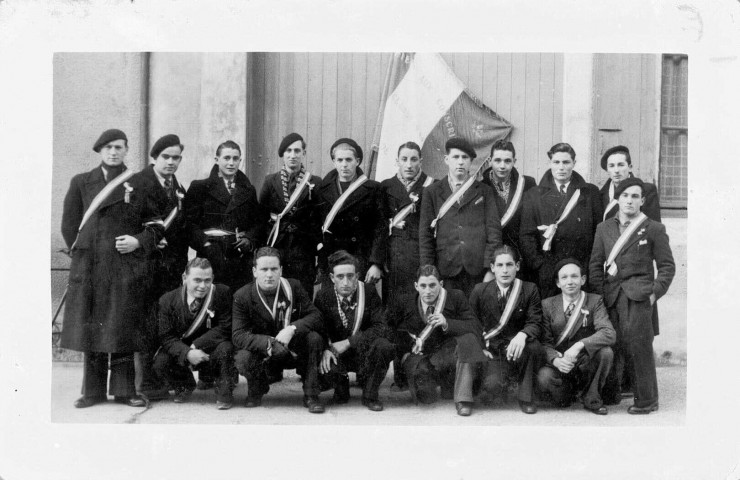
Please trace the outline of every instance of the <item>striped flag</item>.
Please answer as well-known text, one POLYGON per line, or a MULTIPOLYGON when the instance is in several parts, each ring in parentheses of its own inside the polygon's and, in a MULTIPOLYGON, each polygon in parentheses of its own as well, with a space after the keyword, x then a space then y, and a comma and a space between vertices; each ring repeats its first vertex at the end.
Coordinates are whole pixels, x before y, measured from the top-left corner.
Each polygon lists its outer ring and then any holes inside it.
POLYGON ((395 175, 397 169, 395 162, 399 145, 411 140, 422 146, 423 170, 432 177, 441 178, 447 174, 447 167, 442 160, 445 154, 444 146, 449 137, 462 137, 469 141, 478 154, 473 170, 488 157, 491 145, 498 140, 508 137, 512 129, 512 125, 485 105, 471 93, 438 53, 395 53, 392 58, 387 73, 367 170, 375 179, 382 180, 395 175))

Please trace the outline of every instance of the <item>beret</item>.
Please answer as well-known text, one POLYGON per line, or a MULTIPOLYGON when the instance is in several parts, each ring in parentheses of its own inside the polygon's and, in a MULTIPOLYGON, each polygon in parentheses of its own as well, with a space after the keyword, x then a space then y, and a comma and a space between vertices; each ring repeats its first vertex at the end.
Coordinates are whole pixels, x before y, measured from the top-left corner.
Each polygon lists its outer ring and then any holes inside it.
POLYGON ((616 153, 624 153, 630 159, 630 154, 629 149, 625 146, 619 145, 610 148, 603 153, 600 163, 603 170, 607 170, 607 161, 610 156, 616 153))
POLYGON ((174 134, 168 134, 158 139, 154 144, 150 152, 150 156, 155 159, 157 158, 162 151, 170 147, 174 146, 178 146, 184 149, 184 146, 182 145, 178 136, 174 134))
POLYGON ((331 145, 330 150, 330 155, 333 159, 333 152, 336 146, 343 144, 346 144, 352 147, 357 153, 358 159, 361 164, 363 156, 363 152, 360 146, 353 140, 349 138, 340 138, 331 145))
POLYGON ((553 277, 556 282, 560 271, 564 266, 571 264, 578 266, 580 270, 582 275, 586 275, 586 271, 584 269, 583 265, 576 259, 572 257, 568 257, 558 262, 555 266, 553 272, 553 277))
POLYGON ((118 129, 110 129, 103 132, 93 146, 93 150, 98 154, 104 145, 116 140, 121 140, 128 141, 126 134, 122 131, 118 129))
POLYGON ((614 199, 618 198, 627 188, 634 186, 639 186, 642 191, 642 196, 644 196, 644 182, 640 179, 636 177, 628 177, 628 178, 620 182, 618 186, 614 190, 614 199))
POLYGON ((305 142, 302 136, 295 132, 289 134, 282 139, 278 148, 278 156, 283 157, 284 152, 289 146, 297 141, 301 141, 303 145, 305 142))
POLYGON ((477 155, 475 151, 468 141, 463 138, 459 137, 451 137, 445 144, 445 150, 448 151, 453 148, 460 150, 468 154, 471 159, 475 159, 477 155))

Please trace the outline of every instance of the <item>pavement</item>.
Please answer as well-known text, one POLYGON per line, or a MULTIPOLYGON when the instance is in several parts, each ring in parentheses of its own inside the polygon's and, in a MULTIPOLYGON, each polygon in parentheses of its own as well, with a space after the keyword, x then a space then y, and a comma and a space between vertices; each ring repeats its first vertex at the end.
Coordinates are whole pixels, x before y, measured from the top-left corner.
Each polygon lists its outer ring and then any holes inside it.
POLYGON ((101 424, 214 424, 279 425, 325 425, 462 426, 486 425, 507 426, 611 426, 617 427, 684 426, 686 422, 686 366, 673 364, 657 367, 660 396, 660 410, 647 415, 629 415, 626 410, 632 403, 632 398, 625 398, 618 406, 609 406, 609 415, 597 416, 587 411, 579 404, 563 410, 541 403, 538 414, 526 415, 520 411, 516 402, 487 408, 476 403, 471 417, 458 417, 452 400, 442 400, 432 405, 413 405, 408 392, 391 391, 392 371, 388 374, 380 389, 380 397, 386 408, 381 412, 371 412, 360 404, 361 390, 352 383, 350 403, 343 405, 331 405, 331 391, 323 393, 321 397, 327 407, 325 414, 309 414, 302 404, 302 391, 300 381, 294 371, 286 371, 284 381, 271 385, 271 390, 263 399, 263 407, 248 409, 243 407, 246 391, 246 380, 242 376, 235 392, 235 403, 232 409, 224 411, 216 410, 214 390, 195 391, 186 404, 175 404, 171 399, 154 402, 147 408, 136 408, 114 403, 111 398, 108 402, 84 409, 73 408, 73 401, 78 398, 82 377, 82 364, 78 362, 52 362, 51 419, 53 423, 101 424))

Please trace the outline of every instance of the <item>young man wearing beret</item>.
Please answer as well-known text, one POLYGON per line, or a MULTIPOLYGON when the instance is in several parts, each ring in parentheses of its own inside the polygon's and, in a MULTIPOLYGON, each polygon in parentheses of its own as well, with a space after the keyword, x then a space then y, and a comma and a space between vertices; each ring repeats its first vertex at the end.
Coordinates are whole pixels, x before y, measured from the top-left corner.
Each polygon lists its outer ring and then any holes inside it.
MULTIPOLYGON (((619 145, 610 148, 602 155, 600 163, 602 169, 608 172, 609 178, 603 186, 600 191, 604 213, 603 218, 607 219, 615 216, 619 209, 614 193, 620 182, 635 175, 632 174, 632 162, 629 150, 626 146, 619 145)), ((659 197, 657 187, 651 183, 644 183, 645 192, 644 197, 645 202, 641 211, 653 220, 661 222, 659 197)))

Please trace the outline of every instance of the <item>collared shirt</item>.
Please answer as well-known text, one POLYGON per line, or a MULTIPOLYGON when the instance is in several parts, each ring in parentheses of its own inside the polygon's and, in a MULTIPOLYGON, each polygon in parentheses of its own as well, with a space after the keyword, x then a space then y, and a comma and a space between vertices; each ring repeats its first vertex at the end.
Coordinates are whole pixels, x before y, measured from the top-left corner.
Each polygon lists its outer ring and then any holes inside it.
MULTIPOLYGON (((566 296, 561 294, 563 307, 563 311, 565 312, 570 304, 576 304, 578 300, 578 298, 575 299, 577 300, 571 301, 569 300, 565 297, 566 296)), ((580 291, 579 294, 580 296, 580 291)))
POLYGON ((627 220, 627 221, 623 223, 621 222, 619 216, 620 218, 619 212, 617 212, 617 214, 613 217, 612 217, 616 222, 618 225, 619 230, 620 234, 624 233, 624 232, 631 223, 631 220, 627 220))
POLYGON ((397 172, 396 176, 405 188, 407 192, 410 191, 418 180, 421 175, 422 171, 421 169, 420 169, 416 176, 411 180, 408 180, 404 179, 400 172, 397 172))
MULTIPOLYGON (((566 193, 571 182, 570 179, 569 181, 563 184, 565 188, 566 193)), ((560 186, 561 184, 559 182, 555 181, 556 190, 559 192, 560 192, 560 186)))
POLYGON ((223 176, 219 170, 218 174, 219 178, 221 178, 227 190, 229 190, 230 186, 232 187, 230 188, 235 188, 235 181, 236 175, 230 180, 223 176))
MULTIPOLYGON (((161 175, 154 169, 153 168, 154 173, 160 184, 163 188, 166 188, 165 184, 166 178, 161 175)), ((173 189, 174 187, 174 174, 170 179, 173 189)))
POLYGON ((508 294, 510 287, 511 289, 511 285, 510 285, 507 287, 502 287, 497 281, 496 284, 498 288, 502 295, 504 295, 504 296, 508 294))
POLYGON ((469 176, 467 176, 463 179, 462 180, 458 180, 454 178, 448 173, 447 177, 448 179, 449 185, 451 189, 453 194, 456 193, 469 178, 469 176))
POLYGON ((508 176, 507 179, 502 182, 499 181, 498 178, 492 170, 490 174, 490 179, 495 191, 500 197, 506 201, 509 197, 511 181, 511 175, 508 176))

